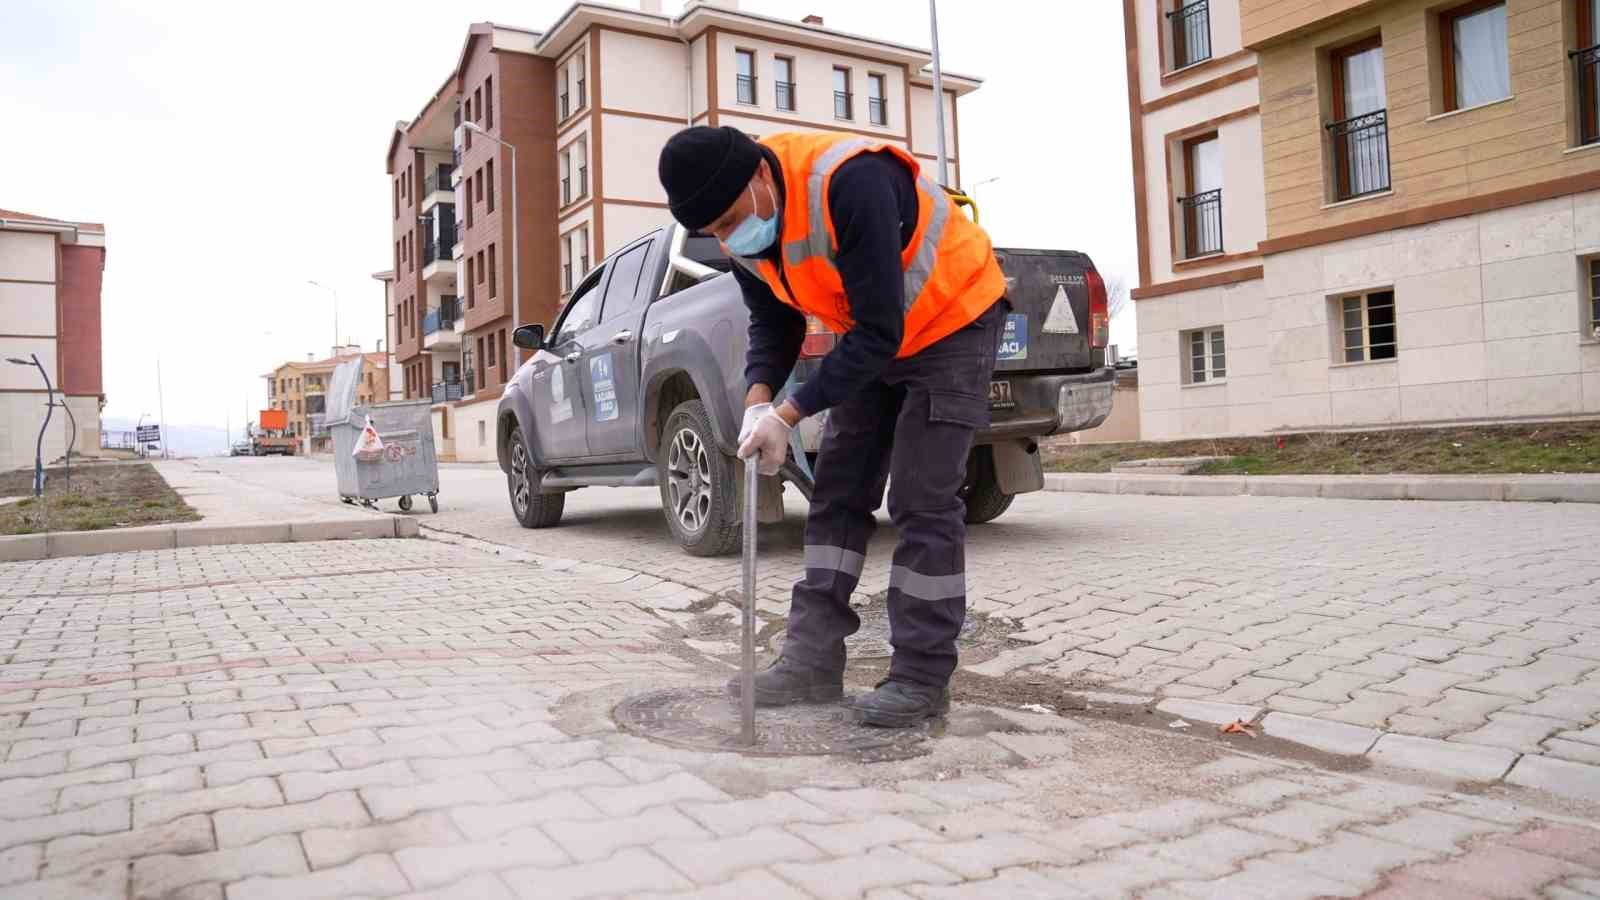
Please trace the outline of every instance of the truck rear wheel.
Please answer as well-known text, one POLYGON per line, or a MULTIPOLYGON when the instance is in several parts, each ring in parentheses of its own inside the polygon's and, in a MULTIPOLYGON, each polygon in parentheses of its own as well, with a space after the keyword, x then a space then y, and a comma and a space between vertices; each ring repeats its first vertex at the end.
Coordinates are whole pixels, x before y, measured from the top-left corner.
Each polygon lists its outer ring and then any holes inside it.
POLYGON ((1002 492, 1000 488, 994 465, 992 450, 988 445, 973 447, 968 459, 966 480, 959 492, 966 505, 965 522, 969 524, 982 524, 993 520, 1006 511, 1013 502, 1015 495, 1002 492))
POLYGON ((664 513, 675 540, 692 556, 717 556, 732 553, 740 547, 742 531, 736 493, 735 461, 721 452, 704 405, 699 399, 683 402, 673 410, 664 426, 657 459, 658 477, 664 513))
POLYGON ((524 528, 550 528, 560 522, 564 508, 565 493, 539 494, 539 478, 520 429, 515 427, 511 431, 508 446, 511 465, 508 474, 508 490, 514 515, 524 528))

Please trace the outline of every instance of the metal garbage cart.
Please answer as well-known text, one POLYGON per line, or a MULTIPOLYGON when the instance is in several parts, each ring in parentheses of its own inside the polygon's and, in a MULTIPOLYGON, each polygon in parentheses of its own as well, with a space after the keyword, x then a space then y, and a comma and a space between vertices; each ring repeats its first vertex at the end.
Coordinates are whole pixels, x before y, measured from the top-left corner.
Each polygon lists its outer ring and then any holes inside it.
POLYGON ((378 500, 398 496, 400 510, 410 512, 415 494, 427 497, 431 511, 438 513, 438 467, 431 420, 431 399, 425 399, 356 405, 357 391, 361 382, 362 355, 336 367, 328 394, 326 423, 333 440, 338 493, 343 502, 375 507, 378 500), (382 456, 373 461, 360 461, 352 454, 369 417, 383 444, 382 456))

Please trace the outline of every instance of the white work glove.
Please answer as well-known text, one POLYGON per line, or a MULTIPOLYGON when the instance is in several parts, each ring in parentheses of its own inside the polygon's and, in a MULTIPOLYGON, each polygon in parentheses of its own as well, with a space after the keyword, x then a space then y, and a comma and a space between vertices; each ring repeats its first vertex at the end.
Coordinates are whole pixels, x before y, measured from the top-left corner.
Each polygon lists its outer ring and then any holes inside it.
POLYGON ((761 475, 768 476, 776 474, 786 457, 791 428, 779 415, 771 403, 757 403, 746 408, 740 434, 739 458, 746 458, 759 455, 758 470, 761 475))

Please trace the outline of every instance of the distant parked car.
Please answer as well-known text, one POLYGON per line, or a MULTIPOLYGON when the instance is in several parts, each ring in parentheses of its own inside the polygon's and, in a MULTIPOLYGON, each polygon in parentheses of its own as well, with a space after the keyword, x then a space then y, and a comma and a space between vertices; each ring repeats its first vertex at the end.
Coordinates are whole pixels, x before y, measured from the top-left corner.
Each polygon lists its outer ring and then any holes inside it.
POLYGON ((230 449, 230 456, 255 456, 253 443, 248 440, 234 442, 230 449))

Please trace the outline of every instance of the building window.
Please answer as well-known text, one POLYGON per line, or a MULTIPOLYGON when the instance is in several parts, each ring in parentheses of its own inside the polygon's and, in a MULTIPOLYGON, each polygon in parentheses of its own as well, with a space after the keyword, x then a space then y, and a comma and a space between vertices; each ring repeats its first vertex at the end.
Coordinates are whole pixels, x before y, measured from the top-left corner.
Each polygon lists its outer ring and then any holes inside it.
POLYGON ((472 111, 474 113, 473 120, 475 123, 482 124, 482 112, 483 108, 482 91, 481 86, 474 91, 472 111))
POLYGON ((497 295, 497 280, 496 247, 492 242, 487 248, 488 282, 488 296, 492 301, 497 295))
POLYGON ((497 360, 497 332, 492 332, 487 335, 487 355, 485 358, 485 368, 496 368, 497 360))
POLYGON ((757 80, 755 74, 755 54, 748 50, 736 50, 736 98, 738 103, 746 105, 757 105, 757 80))
POLYGON ((483 93, 485 108, 485 127, 489 129, 494 129, 494 106, 492 92, 492 76, 486 77, 483 88, 483 93))
POLYGON ((1165 14, 1169 24, 1174 71, 1212 58, 1208 0, 1194 0, 1188 3, 1178 0, 1176 7, 1165 14))
POLYGON ((1592 258, 1587 261, 1588 303, 1588 315, 1589 333, 1595 340, 1600 340, 1600 258, 1592 258))
POLYGON ((475 194, 474 197, 474 202, 484 202, 484 187, 483 168, 479 167, 475 174, 473 181, 475 194))
POLYGON ((1226 377, 1226 364, 1224 327, 1206 328, 1182 333, 1182 343, 1186 354, 1185 383, 1198 384, 1223 381, 1226 377))
POLYGON ((494 162, 492 159, 486 162, 485 172, 486 188, 486 211, 492 213, 495 208, 495 187, 494 162))
POLYGON ((559 157, 560 177, 560 203, 562 207, 572 203, 572 155, 570 150, 561 153, 559 157))
POLYGON ((465 215, 466 228, 471 228, 475 218, 474 214, 475 206, 473 202, 473 187, 474 179, 468 175, 464 181, 465 215))
POLYGON ((393 185, 393 216, 396 221, 399 217, 400 191, 400 182, 396 178, 393 185))
POLYGON ((573 151, 573 158, 576 168, 576 194, 579 199, 588 196, 587 173, 587 150, 586 139, 581 139, 575 143, 573 151))
POLYGON ((476 280, 479 285, 483 284, 485 280, 485 251, 481 250, 476 253, 476 280))
MULTIPOLYGON (((482 389, 485 385, 484 367, 480 365, 477 375, 475 389, 482 389)), ((485 342, 483 336, 476 339, 477 356, 480 360, 484 360, 484 346, 485 342)))
POLYGON ((579 228, 577 241, 579 256, 579 263, 578 270, 581 276, 587 274, 590 269, 589 240, 589 231, 587 227, 579 228))
POLYGON ((500 355, 500 364, 503 374, 503 378, 509 378, 509 371, 507 367, 506 332, 503 328, 499 335, 499 339, 498 343, 500 355))
POLYGON ((776 106, 779 110, 792 111, 796 110, 795 101, 794 62, 791 58, 779 56, 774 58, 774 85, 776 97, 776 106))
POLYGON ((1353 296, 1339 298, 1336 302, 1344 362, 1352 363, 1391 359, 1397 355, 1397 340, 1394 293, 1392 288, 1353 296))
POLYGON ((887 125, 886 87, 884 75, 869 73, 868 79, 869 99, 869 119, 872 124, 879 125, 887 125))
POLYGON ((1182 212, 1183 244, 1183 258, 1188 259, 1219 253, 1223 251, 1222 217, 1222 161, 1220 141, 1216 131, 1185 140, 1182 144, 1184 186, 1189 193, 1177 200, 1182 212))
POLYGON ((466 307, 472 310, 475 306, 474 261, 473 256, 468 256, 465 261, 466 269, 466 307))
POLYGON ((566 294, 571 292, 573 281, 573 261, 572 244, 573 236, 569 234, 561 239, 560 246, 562 281, 562 293, 566 294))
POLYGON ((575 67, 576 71, 576 108, 581 111, 587 107, 586 83, 587 63, 585 54, 580 53, 576 57, 575 67))
POLYGON ((1577 142, 1579 146, 1600 142, 1600 33, 1600 0, 1577 0, 1578 49, 1569 54, 1573 62, 1578 104, 1577 142))
POLYGON ((849 69, 836 66, 833 70, 834 100, 834 116, 839 119, 848 120, 853 119, 851 85, 851 73, 849 69))
POLYGON ((1390 186, 1389 149, 1387 135, 1385 69, 1381 38, 1375 37, 1335 50, 1329 56, 1334 121, 1327 126, 1332 151, 1334 199, 1341 201, 1388 190, 1390 186))
POLYGON ((1466 4, 1441 14, 1439 27, 1445 110, 1465 109, 1508 97, 1511 93, 1508 60, 1507 14, 1505 0, 1488 0, 1466 4))
POLYGON ((564 66, 557 74, 558 104, 558 120, 565 120, 571 113, 569 86, 569 78, 567 70, 564 66))

